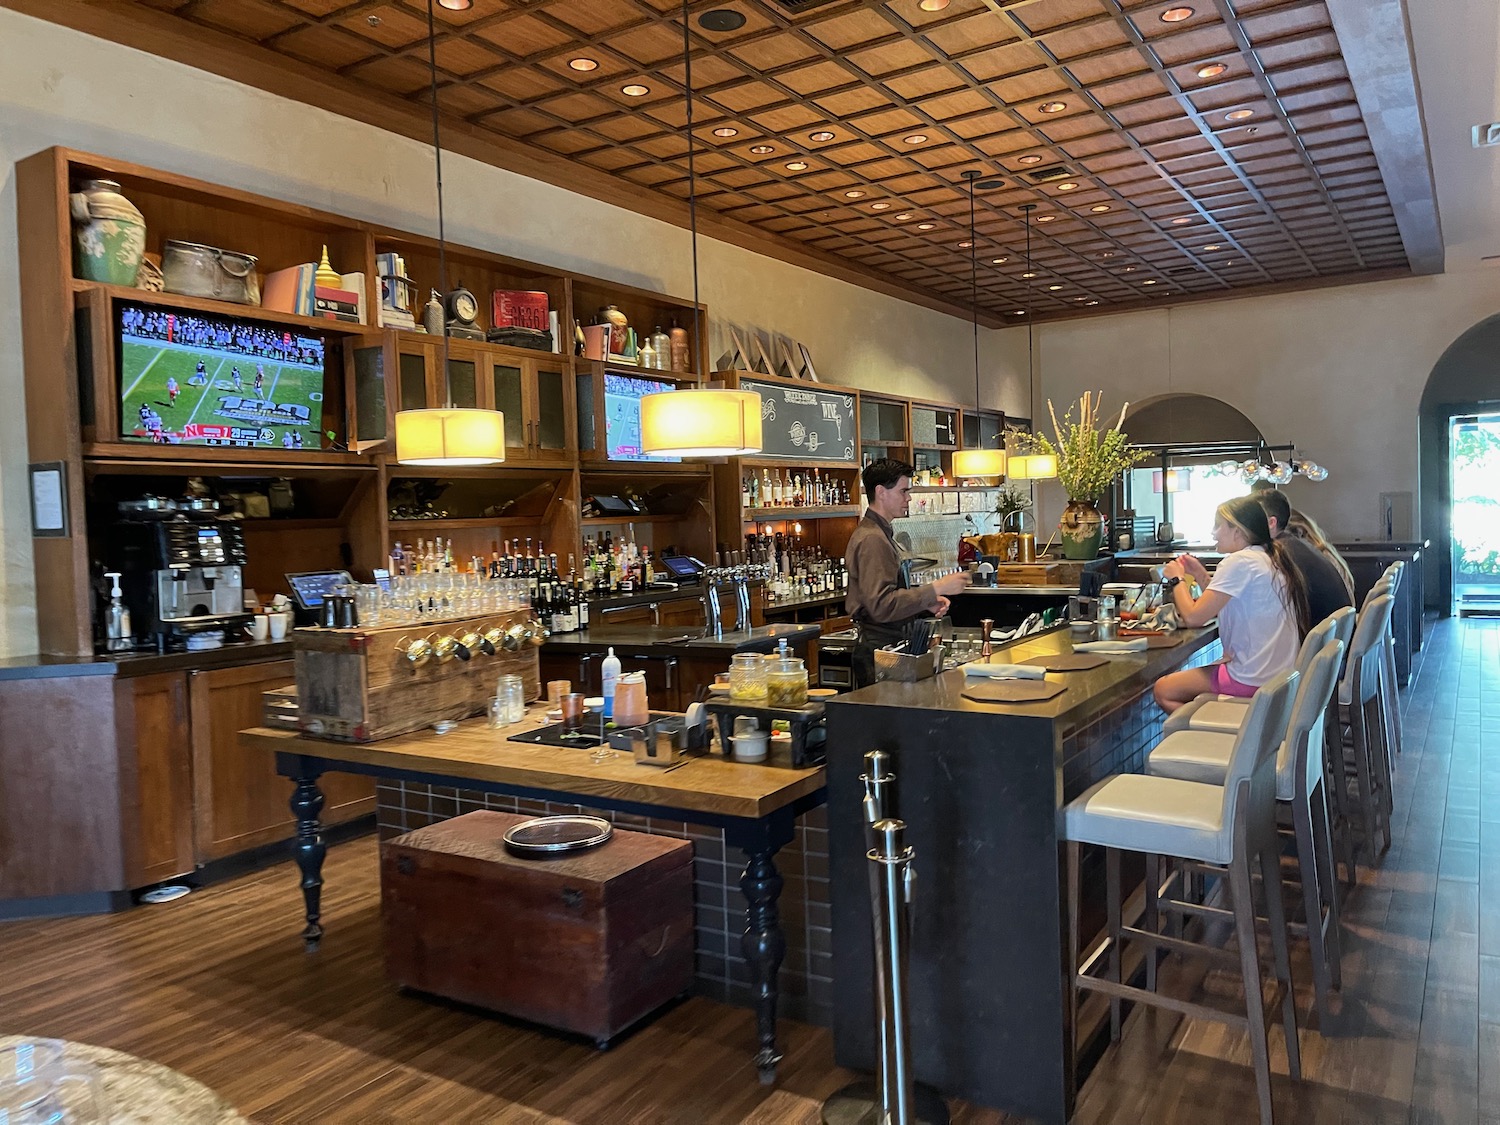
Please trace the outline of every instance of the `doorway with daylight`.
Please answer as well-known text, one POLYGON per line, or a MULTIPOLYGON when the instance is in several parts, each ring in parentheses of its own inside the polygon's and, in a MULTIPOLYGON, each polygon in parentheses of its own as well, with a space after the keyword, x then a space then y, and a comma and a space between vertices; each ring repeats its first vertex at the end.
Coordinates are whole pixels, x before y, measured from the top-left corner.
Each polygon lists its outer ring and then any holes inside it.
POLYGON ((1460 615, 1500 615, 1500 412, 1477 414, 1461 414, 1449 417, 1448 466, 1451 538, 1452 610, 1460 615))

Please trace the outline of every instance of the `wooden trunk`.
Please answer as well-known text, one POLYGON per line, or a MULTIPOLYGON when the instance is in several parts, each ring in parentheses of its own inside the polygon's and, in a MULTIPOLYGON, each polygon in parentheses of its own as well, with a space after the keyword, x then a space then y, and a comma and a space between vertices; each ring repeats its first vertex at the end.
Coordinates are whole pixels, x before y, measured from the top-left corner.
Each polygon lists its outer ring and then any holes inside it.
POLYGON ((529 817, 482 810, 423 828, 381 844, 382 907, 386 969, 393 983, 605 1041, 689 988, 693 972, 692 846, 689 841, 617 830, 606 844, 587 851, 545 859, 519 858, 505 848, 502 833, 529 817))
POLYGON ((1078 586, 1085 566, 1084 562, 1044 559, 1034 564, 1002 564, 996 568, 994 578, 996 585, 1007 586, 1078 586))
POLYGON ((492 657, 476 650, 468 661, 431 657, 421 666, 407 660, 398 645, 421 638, 458 637, 471 630, 498 624, 501 628, 527 620, 530 611, 517 610, 496 614, 431 623, 348 629, 311 628, 294 630, 299 729, 308 736, 338 741, 369 742, 420 729, 442 719, 459 720, 483 713, 495 693, 500 674, 521 674, 528 702, 541 695, 538 649, 527 643, 517 652, 497 651, 492 657))

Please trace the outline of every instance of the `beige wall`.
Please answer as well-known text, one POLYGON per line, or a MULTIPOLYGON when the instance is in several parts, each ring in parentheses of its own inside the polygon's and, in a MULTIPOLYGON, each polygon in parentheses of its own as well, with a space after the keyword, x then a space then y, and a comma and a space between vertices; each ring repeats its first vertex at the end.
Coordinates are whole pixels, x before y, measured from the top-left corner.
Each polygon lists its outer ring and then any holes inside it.
MULTIPOLYGON (((14 162, 57 143, 420 232, 436 233, 431 148, 177 64, 0 9, 0 403, 21 403, 20 286, 16 262, 14 162)), ((808 344, 822 378, 925 397, 973 400, 972 346, 969 323, 724 244, 701 242, 702 294, 714 319, 714 341, 723 322, 774 329, 808 344)), ((679 228, 455 156, 443 164, 450 239, 638 286, 683 295, 692 289, 688 234, 679 228)), ((25 485, 25 425, 19 408, 0 412, 0 533, 6 546, 0 605, 0 655, 28 652, 35 646, 34 600, 25 485)), ((1008 402, 998 382, 987 376, 985 405, 1014 408, 1021 384, 1010 384, 1008 402)))
MULTIPOLYGON (((1329 480, 1316 484, 1299 479, 1288 487, 1289 497, 1339 537, 1380 537, 1380 492, 1417 492, 1417 415, 1423 388, 1439 356, 1461 333, 1500 309, 1500 269, 1183 306, 1037 327, 1038 415, 1045 418, 1047 397, 1061 408, 1088 389, 1102 390, 1110 413, 1127 400, 1139 401, 1171 391, 1217 396, 1245 413, 1272 443, 1289 442, 1330 470, 1329 480)), ((1054 524, 1065 498, 1055 485, 1041 487, 1040 526, 1054 524)), ((1024 358, 1024 330, 1008 329, 1000 335, 1019 339, 1024 358)))

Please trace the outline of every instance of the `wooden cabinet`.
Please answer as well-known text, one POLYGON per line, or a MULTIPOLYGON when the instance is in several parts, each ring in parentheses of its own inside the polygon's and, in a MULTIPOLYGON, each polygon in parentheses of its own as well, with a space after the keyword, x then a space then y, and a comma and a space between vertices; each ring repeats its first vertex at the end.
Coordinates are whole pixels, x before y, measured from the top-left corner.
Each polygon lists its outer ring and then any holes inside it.
POLYGON ((523 349, 495 348, 488 352, 481 390, 481 406, 505 412, 508 458, 538 462, 572 462, 577 454, 574 383, 570 359, 550 353, 528 353, 523 349))
MULTIPOLYGON (((199 864, 294 836, 295 824, 288 807, 293 784, 276 773, 274 757, 242 747, 237 740, 237 731, 261 724, 261 693, 294 683, 294 662, 287 660, 187 673, 191 728, 194 845, 199 864)), ((339 823, 373 811, 373 780, 352 775, 329 774, 322 784, 326 803, 321 817, 326 824, 339 823)))
POLYGON ((183 673, 163 673, 121 681, 120 692, 128 696, 133 718, 128 728, 133 753, 122 754, 122 767, 133 758, 135 790, 133 809, 125 809, 124 825, 134 825, 134 841, 127 841, 127 878, 131 887, 141 887, 185 874, 195 869, 193 811, 192 752, 187 686, 183 673))

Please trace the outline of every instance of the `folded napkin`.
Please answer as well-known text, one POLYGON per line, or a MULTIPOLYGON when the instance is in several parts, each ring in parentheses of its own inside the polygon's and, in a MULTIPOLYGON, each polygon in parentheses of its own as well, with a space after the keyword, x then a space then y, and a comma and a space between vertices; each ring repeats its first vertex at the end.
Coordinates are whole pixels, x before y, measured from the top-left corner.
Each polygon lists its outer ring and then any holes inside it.
POLYGON ((1072 646, 1075 653, 1133 653, 1147 650, 1149 646, 1147 637, 1139 637, 1128 640, 1116 640, 1096 641, 1077 643, 1072 646))
POLYGON ((1041 680, 1045 678, 1045 669, 1038 666, 1003 663, 970 662, 962 666, 966 676, 1002 679, 1020 679, 1041 680))

